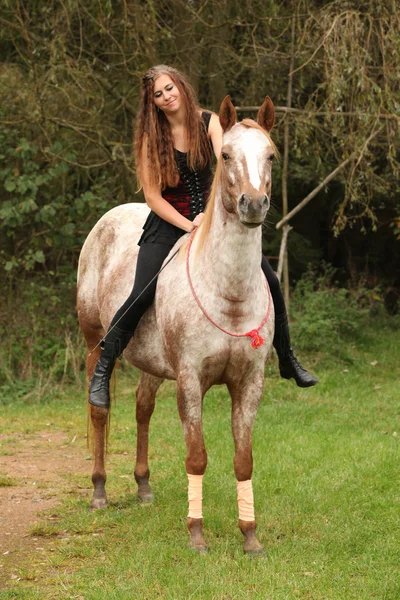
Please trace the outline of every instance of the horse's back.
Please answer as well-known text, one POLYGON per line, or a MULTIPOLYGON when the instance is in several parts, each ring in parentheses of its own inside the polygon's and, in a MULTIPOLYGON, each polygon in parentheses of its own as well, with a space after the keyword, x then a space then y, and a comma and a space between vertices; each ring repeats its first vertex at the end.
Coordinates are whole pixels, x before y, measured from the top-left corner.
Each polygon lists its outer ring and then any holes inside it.
POLYGON ((77 308, 81 328, 90 327, 94 328, 107 327, 113 315, 128 296, 132 287, 138 251, 137 243, 142 232, 143 225, 149 213, 148 205, 141 203, 130 203, 115 207, 102 216, 90 232, 82 248, 79 260, 77 286, 77 308))

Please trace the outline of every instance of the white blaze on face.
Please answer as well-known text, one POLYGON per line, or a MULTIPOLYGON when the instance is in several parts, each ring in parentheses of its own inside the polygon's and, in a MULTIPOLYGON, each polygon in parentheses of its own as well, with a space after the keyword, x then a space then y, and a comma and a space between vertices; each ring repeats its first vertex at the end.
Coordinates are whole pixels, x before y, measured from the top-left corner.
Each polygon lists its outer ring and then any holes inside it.
POLYGON ((227 173, 228 179, 232 185, 238 180, 244 183, 249 183, 255 190, 260 191, 268 186, 271 180, 269 155, 274 151, 267 136, 262 131, 257 128, 251 128, 237 124, 228 132, 224 135, 223 144, 227 154, 231 156, 232 160, 227 162, 227 173))
POLYGON ((261 162, 264 149, 264 144, 260 147, 259 141, 260 131, 248 129, 242 139, 241 145, 247 165, 250 184, 257 190, 259 190, 261 182, 260 174, 262 165, 261 162))
POLYGON ((269 150, 272 150, 268 139, 263 132, 257 129, 239 127, 235 126, 231 131, 226 134, 224 141, 228 146, 231 146, 234 160, 235 169, 229 169, 229 178, 232 184, 235 179, 234 170, 241 180, 248 179, 249 183, 258 191, 264 186, 268 184, 270 178, 268 174, 267 159, 269 150))

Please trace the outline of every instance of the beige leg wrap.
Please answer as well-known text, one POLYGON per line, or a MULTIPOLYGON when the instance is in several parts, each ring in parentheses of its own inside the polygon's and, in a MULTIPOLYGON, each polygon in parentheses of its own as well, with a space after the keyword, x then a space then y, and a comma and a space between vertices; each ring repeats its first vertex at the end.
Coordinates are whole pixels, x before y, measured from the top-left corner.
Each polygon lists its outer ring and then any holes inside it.
POLYGON ((237 481, 237 492, 239 515, 239 519, 245 521, 255 521, 254 506, 253 490, 252 485, 252 479, 244 481, 237 481))
POLYGON ((189 508, 188 517, 196 519, 202 519, 202 485, 203 475, 199 475, 187 474, 188 478, 188 494, 189 508))

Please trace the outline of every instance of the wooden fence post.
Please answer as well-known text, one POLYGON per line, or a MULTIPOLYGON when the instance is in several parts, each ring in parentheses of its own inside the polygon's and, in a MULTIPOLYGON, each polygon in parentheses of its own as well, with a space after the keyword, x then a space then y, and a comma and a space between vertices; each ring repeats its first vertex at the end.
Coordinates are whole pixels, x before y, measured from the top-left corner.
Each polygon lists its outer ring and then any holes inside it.
MULTIPOLYGON (((287 180, 288 176, 289 150, 289 121, 290 117, 287 113, 285 116, 284 131, 284 154, 282 174, 282 206, 283 218, 285 218, 288 212, 287 180)), ((292 93, 292 72, 294 68, 294 49, 295 27, 295 14, 292 18, 291 43, 291 53, 288 79, 287 102, 287 106, 291 109, 292 93)), ((287 246, 284 244, 283 275, 284 297, 287 312, 289 315, 289 272, 287 246)))

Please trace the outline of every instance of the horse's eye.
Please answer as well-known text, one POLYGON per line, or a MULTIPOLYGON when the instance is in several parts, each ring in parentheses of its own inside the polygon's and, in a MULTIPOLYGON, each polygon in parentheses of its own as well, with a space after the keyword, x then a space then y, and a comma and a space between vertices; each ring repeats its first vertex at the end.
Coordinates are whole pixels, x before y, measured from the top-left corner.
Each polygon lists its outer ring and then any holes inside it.
POLYGON ((222 157, 224 161, 226 161, 230 158, 228 154, 223 152, 222 153, 222 157))
POLYGON ((272 162, 274 160, 275 156, 276 155, 272 154, 269 156, 269 160, 272 162))

